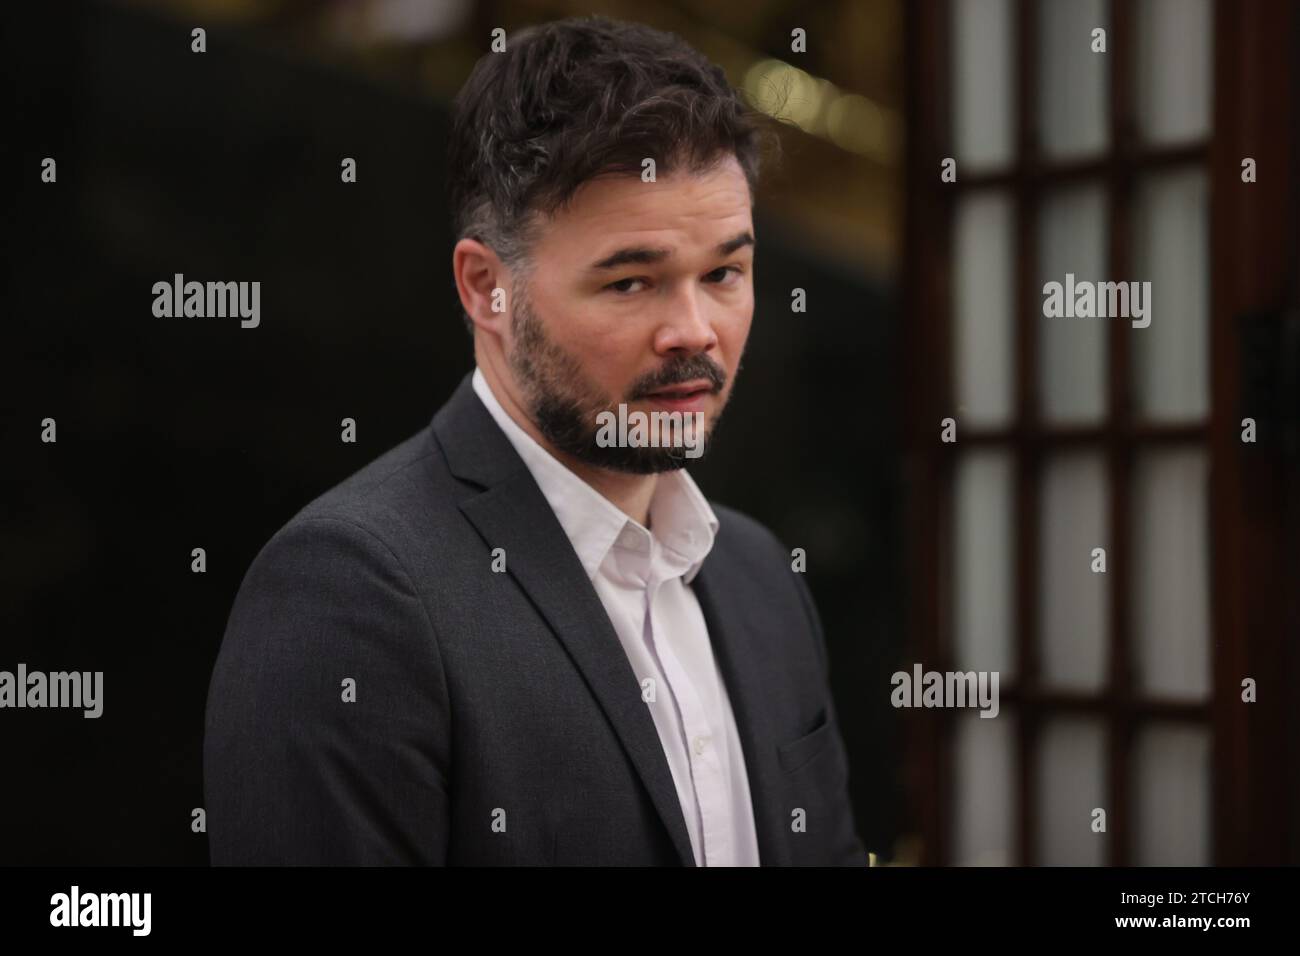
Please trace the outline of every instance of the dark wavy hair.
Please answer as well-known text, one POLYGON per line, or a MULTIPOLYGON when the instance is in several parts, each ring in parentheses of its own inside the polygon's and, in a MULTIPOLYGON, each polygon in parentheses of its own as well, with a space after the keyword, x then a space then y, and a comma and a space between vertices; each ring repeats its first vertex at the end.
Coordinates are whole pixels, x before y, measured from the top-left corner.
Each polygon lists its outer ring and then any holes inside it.
MULTIPOLYGON (((643 158, 654 158, 657 175, 667 175, 679 168, 702 174, 733 153, 746 175, 752 203, 762 165, 779 160, 780 148, 775 122, 750 107, 728 82, 723 71, 678 36, 638 24, 589 15, 529 26, 508 38, 505 52, 485 54, 477 63, 455 100, 448 154, 448 193, 456 238, 473 238, 490 247, 511 271, 526 277, 530 267, 530 252, 542 219, 562 208, 584 182, 602 173, 641 174, 643 158)), ((472 321, 464 314, 465 324, 472 334, 472 321)))

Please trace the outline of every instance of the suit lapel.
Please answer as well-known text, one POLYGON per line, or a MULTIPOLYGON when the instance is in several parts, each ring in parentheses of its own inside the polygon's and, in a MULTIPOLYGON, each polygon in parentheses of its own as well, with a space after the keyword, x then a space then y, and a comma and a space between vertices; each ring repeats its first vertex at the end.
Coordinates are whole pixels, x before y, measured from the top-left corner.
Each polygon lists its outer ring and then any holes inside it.
POLYGON ((517 581, 572 657, 614 729, 667 828, 682 864, 694 866, 694 857, 672 776, 651 716, 642 699, 640 686, 610 621, 570 542, 528 469, 472 389, 469 375, 434 420, 432 428, 454 474, 485 489, 461 501, 460 508, 490 548, 505 548, 507 572, 517 581))
POLYGON ((762 655, 755 651, 765 643, 757 639, 765 625, 761 617, 753 613, 754 602, 739 599, 754 585, 735 570, 735 562, 728 562, 720 547, 725 530, 719 529, 719 538, 691 584, 703 612, 714 652, 727 689, 744 752, 761 865, 789 865, 788 847, 784 835, 788 821, 776 795, 781 792, 781 771, 775 760, 775 739, 764 703, 774 683, 762 670, 762 655))

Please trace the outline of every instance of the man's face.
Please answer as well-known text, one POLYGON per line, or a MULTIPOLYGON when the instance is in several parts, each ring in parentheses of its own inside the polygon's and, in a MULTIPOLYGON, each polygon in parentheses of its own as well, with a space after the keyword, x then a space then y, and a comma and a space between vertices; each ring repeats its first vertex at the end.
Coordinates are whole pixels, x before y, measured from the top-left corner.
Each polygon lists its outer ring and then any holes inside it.
POLYGON ((555 447, 595 466, 647 474, 684 466, 688 462, 678 434, 678 447, 601 447, 597 441, 599 412, 616 412, 622 402, 630 413, 678 412, 691 421, 702 412, 704 448, 731 393, 753 316, 753 228, 747 179, 733 156, 706 174, 679 173, 651 184, 630 176, 600 178, 584 184, 570 204, 547 223, 534 249, 531 276, 511 289, 511 323, 504 346, 517 397, 537 427, 555 447))

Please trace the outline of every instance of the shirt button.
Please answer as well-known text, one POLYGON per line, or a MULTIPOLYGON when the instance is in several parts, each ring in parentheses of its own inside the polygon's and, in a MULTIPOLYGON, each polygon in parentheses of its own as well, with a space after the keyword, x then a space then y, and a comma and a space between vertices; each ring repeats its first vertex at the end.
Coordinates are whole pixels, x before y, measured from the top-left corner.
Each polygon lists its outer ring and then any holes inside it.
POLYGON ((694 739, 694 748, 697 755, 703 753, 707 743, 707 738, 704 736, 696 736, 694 739))

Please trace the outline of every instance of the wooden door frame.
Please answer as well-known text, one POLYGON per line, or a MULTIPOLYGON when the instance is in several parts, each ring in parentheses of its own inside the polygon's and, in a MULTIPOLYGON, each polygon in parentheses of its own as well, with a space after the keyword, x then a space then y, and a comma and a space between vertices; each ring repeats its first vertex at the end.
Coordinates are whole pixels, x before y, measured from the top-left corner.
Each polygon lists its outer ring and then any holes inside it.
MULTIPOLYGON (((1209 429, 1200 429, 1210 459, 1209 505, 1212 777, 1211 788, 1212 861, 1219 865, 1300 863, 1300 706, 1290 695, 1300 679, 1300 524, 1297 520, 1296 424, 1282 408, 1256 446, 1242 444, 1241 330, 1252 316, 1296 313, 1300 206, 1297 196, 1297 105, 1300 101, 1300 16, 1288 0, 1258 0, 1249 4, 1213 3, 1213 134, 1207 147, 1198 147, 1210 181, 1209 429), (1258 161, 1258 182, 1241 183, 1241 160, 1249 155, 1258 161), (1259 682, 1258 703, 1241 702, 1241 679, 1259 682)), ((950 668, 950 550, 952 459, 938 448, 939 421, 952 413, 950 208, 935 187, 950 138, 948 0, 909 2, 904 29, 907 120, 906 210, 903 275, 907 501, 907 659, 941 669, 950 668)), ((905 785, 910 828, 921 834, 921 863, 950 862, 952 775, 945 711, 909 712, 905 785)), ((1015 855, 1021 861, 1034 859, 1033 776, 1020 769, 1016 785, 1021 807, 1015 855)), ((1131 121, 1129 56, 1119 55, 1111 79, 1112 131, 1131 121)), ((1112 201, 1110 266, 1128 259, 1127 210, 1112 201)), ((1127 787, 1127 740, 1109 749, 1107 800, 1127 787)), ((1111 863, 1127 863, 1131 829, 1123 819, 1112 822, 1111 863)), ((1113 652, 1128 622, 1122 586, 1109 619, 1113 652)), ((1018 543, 1034 532, 1034 501, 1018 500, 1018 543)), ((1113 494, 1109 522, 1112 534, 1126 534, 1128 504, 1113 494)), ((1111 334, 1108 357, 1118 370, 1128 365, 1124 337, 1111 334)), ((1034 612, 1036 596, 1017 586, 1018 628, 1034 612)), ((1028 362, 1020 361, 1014 391, 1020 404, 1031 389, 1028 362)), ((1023 356, 1033 347, 1032 331, 1019 321, 1014 345, 1023 356)), ((1015 0, 1017 22, 1033 24, 1033 0, 1015 0)), ((1035 54, 1027 30, 1014 41, 1019 62, 1035 54)), ((1022 104, 1035 94, 1024 68, 1015 77, 1022 104)), ((1018 111, 1017 137, 1022 148, 1029 134, 1023 117, 1033 116, 1029 103, 1018 111)), ((1133 20, 1126 3, 1112 3, 1110 22, 1133 20)), ((1035 651, 1021 642, 1021 665, 1033 668, 1035 651)), ((1025 249, 1026 214, 1017 216, 1018 246, 1025 249)), ((1128 672, 1124 659, 1112 663, 1111 680, 1128 672)), ((1017 572, 1033 576, 1020 546, 1017 572)), ((1023 313, 1027 282, 1017 286, 1017 308, 1023 313)), ((1128 401, 1112 387, 1111 403, 1128 401)), ((1033 762, 1022 742, 1019 760, 1033 762)), ((1123 43, 1132 30, 1115 30, 1123 43)), ((1171 149, 1168 161, 1186 159, 1171 149)))

